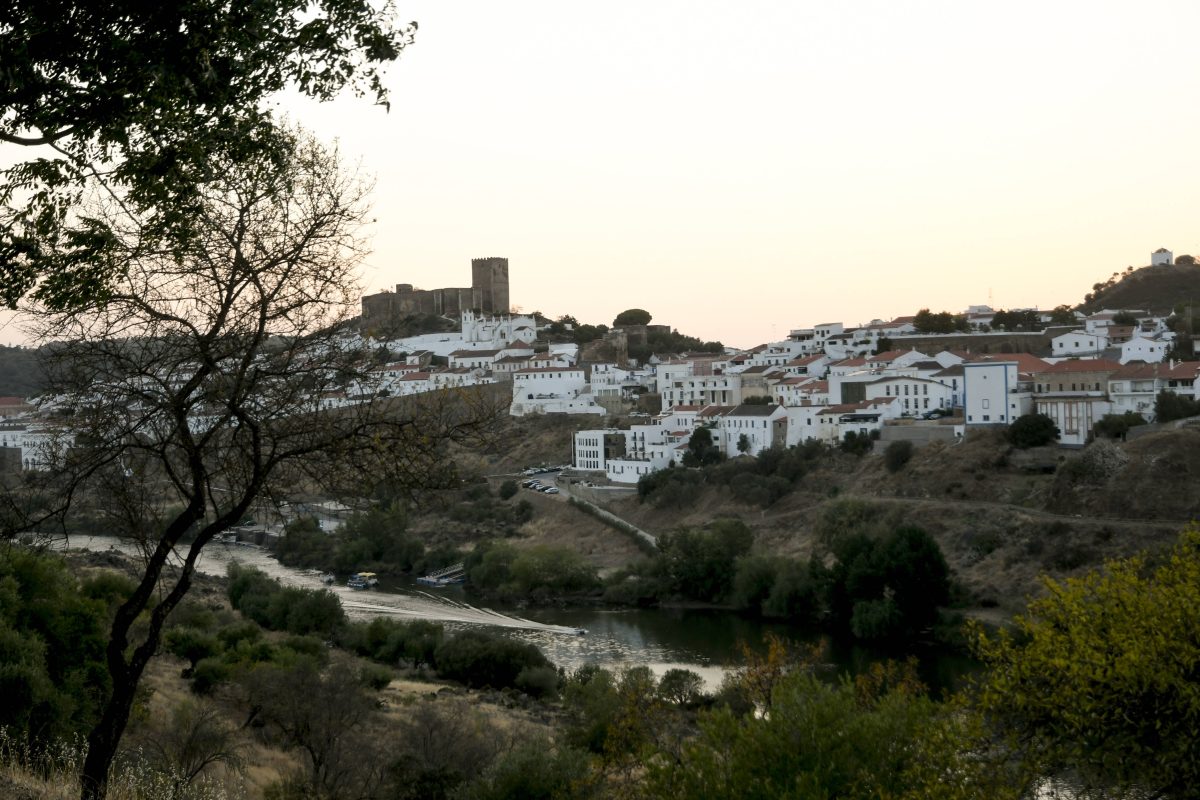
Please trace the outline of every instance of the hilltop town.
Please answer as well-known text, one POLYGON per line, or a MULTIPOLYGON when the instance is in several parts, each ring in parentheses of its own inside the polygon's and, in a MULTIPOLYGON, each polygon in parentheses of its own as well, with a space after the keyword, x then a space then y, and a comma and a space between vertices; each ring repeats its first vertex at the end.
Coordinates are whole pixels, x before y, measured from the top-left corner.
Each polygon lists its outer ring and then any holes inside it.
MULTIPOLYGON (((615 484, 634 484, 643 476, 683 462, 693 432, 703 427, 722 456, 734 457, 813 440, 834 445, 851 436, 919 444, 960 441, 970 430, 1006 427, 1030 413, 1045 415, 1056 425, 1060 446, 1083 446, 1107 416, 1157 423, 1155 403, 1164 392, 1194 404, 1200 361, 1192 360, 1193 338, 1179 333, 1179 317, 1144 309, 1103 309, 1088 313, 1067 308, 997 310, 977 304, 957 314, 927 311, 855 327, 829 321, 791 330, 785 339, 742 350, 706 344, 703 351, 653 351, 647 344, 672 340, 670 325, 650 325, 651 314, 634 308, 607 326, 583 326, 573 319, 509 313, 509 260, 494 257, 472 260, 472 287, 416 290, 410 285, 363 297, 359 328, 341 333, 344 340, 374 349, 375 367, 340 388, 313 397, 314 406, 332 410, 381 396, 404 396, 494 383, 511 390, 510 416, 574 415, 582 419, 573 440, 572 468, 615 484), (394 338, 386 333, 421 315, 438 318, 454 329, 394 338)), ((54 408, 54 398, 0 397, 0 464, 6 470, 37 469, 54 435, 46 413, 54 408)), ((1151 255, 1151 268, 1173 264, 1172 254, 1163 248, 1151 255)), ((701 344, 674 333, 679 342, 701 344)))

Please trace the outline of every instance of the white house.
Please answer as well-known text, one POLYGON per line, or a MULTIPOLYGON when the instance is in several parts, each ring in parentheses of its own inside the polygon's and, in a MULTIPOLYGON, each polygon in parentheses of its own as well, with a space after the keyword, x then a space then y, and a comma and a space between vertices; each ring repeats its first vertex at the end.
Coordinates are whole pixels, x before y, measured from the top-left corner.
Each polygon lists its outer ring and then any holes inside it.
POLYGON ((1133 337, 1120 345, 1120 353, 1119 362, 1124 365, 1134 361, 1139 361, 1149 363, 1157 363, 1163 361, 1168 349, 1168 342, 1162 340, 1146 338, 1135 333, 1133 337))
MULTIPOLYGON (((1053 357, 1064 357, 1090 355, 1098 357, 1108 345, 1108 338, 1103 332, 1090 333, 1086 330, 1075 330, 1052 338, 1052 351, 1053 357)), ((1103 331, 1099 327, 1097 331, 1103 331)))
POLYGON ((725 455, 732 458, 742 454, 755 455, 774 446, 784 446, 787 437, 788 415, 784 408, 776 405, 742 404, 729 410, 718 418, 717 427, 721 434, 719 441, 725 455), (743 444, 746 449, 740 449, 743 444))
POLYGON ((1034 373, 1034 400, 1036 411, 1051 417, 1059 429, 1060 444, 1082 446, 1089 439, 1095 421, 1111 411, 1111 404, 1108 397, 1109 377, 1121 369, 1121 365, 1112 361, 1098 359, 1063 360, 1034 373))
POLYGON ((1170 265, 1173 263, 1173 253, 1165 248, 1160 248, 1151 254, 1151 266, 1170 265))
POLYGON ((963 401, 965 421, 968 426, 992 425, 1009 425, 1018 417, 1030 412, 1032 405, 1032 396, 1027 382, 1021 381, 1018 361, 989 360, 963 363, 963 401))
POLYGON ((519 370, 513 373, 513 397, 509 412, 513 417, 536 413, 605 414, 605 409, 596 402, 585 379, 583 369, 576 367, 539 367, 519 370))
POLYGON ((895 398, 900 404, 902 416, 916 416, 935 409, 950 409, 953 404, 953 393, 951 388, 936 380, 907 376, 883 376, 867 382, 865 386, 865 395, 867 400, 877 400, 883 398, 895 398))
POLYGON ((1149 420, 1153 419, 1155 400, 1161 391, 1173 392, 1191 399, 1197 399, 1197 378, 1200 374, 1200 361, 1156 363, 1130 363, 1111 373, 1107 380, 1107 394, 1112 406, 1112 413, 1136 412, 1149 420))

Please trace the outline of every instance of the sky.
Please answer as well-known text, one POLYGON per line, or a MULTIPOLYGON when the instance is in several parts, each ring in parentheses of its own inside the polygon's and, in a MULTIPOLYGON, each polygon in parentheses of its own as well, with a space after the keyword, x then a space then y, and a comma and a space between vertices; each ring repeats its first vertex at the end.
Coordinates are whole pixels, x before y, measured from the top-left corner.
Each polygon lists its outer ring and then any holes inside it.
POLYGON ((513 305, 606 325, 624 308, 640 307, 684 333, 741 347, 785 337, 790 329, 833 320, 856 324, 931 309, 961 311, 973 303, 1003 308, 1076 304, 1094 284, 1129 266, 1143 266, 1157 247, 1199 255, 1200 77, 1194 54, 1200 2, 858 0, 850 4, 796 0, 614 0, 597 5, 544 0, 397 0, 398 19, 419 21, 416 41, 387 72, 391 111, 348 96, 327 105, 282 97, 279 110, 329 140, 375 181, 373 247, 362 278, 368 293, 408 282, 420 288, 469 285, 472 257, 507 256, 513 305))

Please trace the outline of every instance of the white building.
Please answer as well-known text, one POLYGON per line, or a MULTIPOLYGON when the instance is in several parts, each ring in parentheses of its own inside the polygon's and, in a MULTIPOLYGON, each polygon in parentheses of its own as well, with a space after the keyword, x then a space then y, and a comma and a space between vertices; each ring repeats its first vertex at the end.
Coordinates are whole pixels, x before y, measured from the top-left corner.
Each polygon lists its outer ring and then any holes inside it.
MULTIPOLYGON (((1102 332, 1090 333, 1086 330, 1076 330, 1052 338, 1052 353, 1053 357, 1090 356, 1099 356, 1108 345, 1108 337, 1102 332)), ((1096 330, 1103 331, 1103 327, 1096 330)))
POLYGON ((1136 333, 1131 339, 1121 344, 1119 362, 1124 365, 1134 361, 1139 361, 1149 363, 1157 363, 1164 360, 1168 347, 1168 342, 1162 340, 1146 338, 1136 333))
POLYGON ((524 369, 513 373, 513 398, 510 410, 511 416, 522 416, 535 413, 604 414, 606 409, 597 404, 584 377, 584 369, 576 367, 542 367, 524 369))
POLYGON ((867 400, 876 400, 884 398, 894 398, 899 402, 902 416, 916 416, 935 409, 950 409, 953 405, 953 393, 951 389, 939 381, 911 376, 885 376, 876 378, 865 385, 865 395, 867 400))
POLYGON ((991 425, 1009 425, 1018 417, 1028 413, 1032 408, 1032 394, 1027 381, 1021 381, 1018 361, 987 361, 963 362, 963 404, 966 424, 970 426, 991 425))
POLYGON ((1173 253, 1165 248, 1160 248, 1151 254, 1151 266, 1169 265, 1173 263, 1173 253))
POLYGON ((784 408, 776 405, 743 404, 730 409, 718 418, 717 427, 720 436, 714 436, 714 440, 718 441, 724 455, 731 458, 744 454, 755 455, 774 446, 784 446, 787 438, 788 415, 784 408), (746 449, 740 449, 743 443, 746 449))
POLYGON ((1200 397, 1197 393, 1200 373, 1200 361, 1157 363, 1130 363, 1111 373, 1107 381, 1107 391, 1112 413, 1121 414, 1127 412, 1139 413, 1148 420, 1153 420, 1156 397, 1161 391, 1169 391, 1194 400, 1200 397))

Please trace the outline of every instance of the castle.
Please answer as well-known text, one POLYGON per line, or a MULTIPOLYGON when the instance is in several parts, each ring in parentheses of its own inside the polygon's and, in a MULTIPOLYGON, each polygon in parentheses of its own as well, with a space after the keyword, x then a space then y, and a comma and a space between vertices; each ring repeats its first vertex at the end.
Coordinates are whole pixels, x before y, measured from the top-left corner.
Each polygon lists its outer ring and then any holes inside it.
POLYGON ((480 311, 486 314, 507 314, 509 310, 508 258, 490 257, 472 259, 472 285, 468 288, 443 288, 417 291, 411 284, 397 284, 395 291, 386 291, 362 297, 362 321, 367 322, 384 322, 415 314, 431 314, 449 317, 458 317, 465 311, 480 311))

